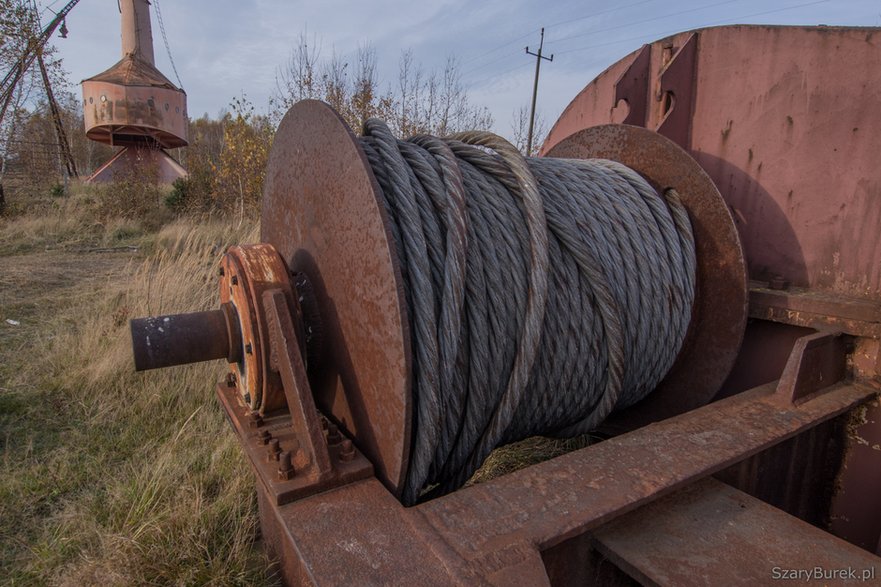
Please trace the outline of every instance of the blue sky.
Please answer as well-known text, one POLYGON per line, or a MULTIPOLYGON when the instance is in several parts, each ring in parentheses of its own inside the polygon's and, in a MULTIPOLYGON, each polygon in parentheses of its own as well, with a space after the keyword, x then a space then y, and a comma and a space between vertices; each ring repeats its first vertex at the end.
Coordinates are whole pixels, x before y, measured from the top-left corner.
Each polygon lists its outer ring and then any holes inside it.
MULTIPOLYGON (((159 4, 177 69, 187 92, 190 116, 216 115, 243 91, 261 111, 265 110, 274 87, 277 68, 284 63, 299 34, 305 29, 321 43, 322 55, 353 55, 359 45, 369 42, 377 50, 379 79, 388 84, 395 79, 400 52, 409 48, 426 69, 441 68, 448 55, 456 56, 472 102, 490 108, 497 132, 509 135, 513 112, 530 101, 535 61, 524 53, 524 46, 537 47, 540 26, 546 27, 545 52, 555 54, 553 63, 543 62, 538 108, 549 126, 581 88, 605 68, 644 43, 676 32, 702 26, 726 24, 777 24, 881 26, 880 0, 645 0, 548 1, 491 0, 373 1, 330 0, 319 2, 268 0, 160 0, 159 4)), ((69 38, 54 40, 73 83, 106 69, 120 57, 119 14, 115 0, 82 0, 68 17, 69 38)), ((159 30, 154 2, 152 17, 157 66, 171 79, 175 79, 159 30)), ((58 9, 66 0, 43 0, 42 5, 58 9)))

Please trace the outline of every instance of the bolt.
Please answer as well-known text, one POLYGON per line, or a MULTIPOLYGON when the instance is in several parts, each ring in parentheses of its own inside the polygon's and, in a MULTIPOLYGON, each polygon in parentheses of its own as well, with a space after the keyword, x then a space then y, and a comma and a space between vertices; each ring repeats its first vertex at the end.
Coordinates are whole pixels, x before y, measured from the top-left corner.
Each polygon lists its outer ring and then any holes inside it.
POLYGON ((322 430, 325 431, 328 429, 328 422, 327 418, 323 415, 319 414, 320 421, 322 430))
POLYGON ((253 348, 251 343, 247 343, 245 346, 245 350, 246 354, 252 354, 253 352, 253 348))
POLYGON ((336 425, 330 422, 326 431, 327 439, 328 444, 333 445, 338 444, 342 438, 336 425))
POLYGON ((226 383, 228 387, 232 388, 236 386, 236 381, 237 381, 235 373, 229 372, 226 377, 226 383))
POLYGON ((248 417, 248 424, 249 428, 258 428, 264 424, 263 418, 260 414, 255 412, 251 412, 248 417))
POLYGON ((279 453, 281 452, 279 440, 276 437, 270 440, 267 453, 267 457, 269 461, 275 461, 279 460, 279 453))
POLYGON ((238 278, 235 274, 231 277, 231 281, 232 285, 238 285, 238 278))
POLYGON ((341 461, 345 462, 352 461, 355 457, 355 452, 353 444, 350 439, 344 439, 341 444, 340 449, 339 457, 341 461))
POLYGON ((769 288, 776 290, 784 290, 788 288, 788 281, 781 275, 775 275, 769 282, 769 288))
POLYGON ((223 277, 225 275, 225 271, 223 266, 220 266, 218 270, 218 273, 220 277, 223 277))
POLYGON ((258 437, 258 443, 262 445, 268 445, 272 437, 270 432, 264 429, 259 432, 258 437))
POLYGON ((292 463, 291 452, 289 451, 285 451, 281 453, 279 460, 278 476, 279 480, 289 480, 293 478, 295 473, 292 463))

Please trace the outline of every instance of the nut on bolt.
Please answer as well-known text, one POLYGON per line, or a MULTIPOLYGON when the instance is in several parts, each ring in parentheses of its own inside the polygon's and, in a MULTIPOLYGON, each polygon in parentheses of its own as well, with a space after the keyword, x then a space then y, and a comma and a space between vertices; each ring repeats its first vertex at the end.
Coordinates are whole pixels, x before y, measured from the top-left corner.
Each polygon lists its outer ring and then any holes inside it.
POLYGON ((261 427, 264 423, 262 416, 258 413, 252 411, 248 416, 248 427, 254 429, 261 427))
POLYGON ((783 290, 788 289, 789 284, 785 277, 781 275, 776 275, 769 281, 769 285, 770 289, 777 290, 783 290))
POLYGON ((344 439, 341 444, 339 456, 340 460, 345 462, 352 461, 355 457, 355 450, 352 441, 349 439, 344 439))
POLYGON ((279 439, 275 438, 270 440, 268 447, 267 456, 268 460, 273 461, 279 460, 279 455, 281 451, 279 439))
POLYGON ((259 444, 264 445, 268 445, 272 437, 269 431, 264 429, 260 431, 257 438, 259 444))
POLYGON ((333 445, 338 444, 342 439, 342 437, 337 426, 333 423, 329 423, 326 432, 326 436, 328 444, 333 445))
POLYGON ((293 478, 295 473, 292 462, 291 451, 285 451, 281 453, 279 460, 278 476, 279 480, 289 480, 293 478))

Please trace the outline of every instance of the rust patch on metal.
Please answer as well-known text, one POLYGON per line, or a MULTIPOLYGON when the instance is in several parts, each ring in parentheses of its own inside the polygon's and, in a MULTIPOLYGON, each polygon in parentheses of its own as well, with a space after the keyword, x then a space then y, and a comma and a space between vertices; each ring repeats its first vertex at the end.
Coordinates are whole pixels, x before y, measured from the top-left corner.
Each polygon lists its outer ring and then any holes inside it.
POLYGON ((770 284, 766 288, 762 282, 751 282, 750 289, 749 316, 754 318, 825 330, 837 330, 851 335, 875 338, 881 338, 881 303, 873 300, 852 297, 832 292, 798 287, 776 288, 770 284))

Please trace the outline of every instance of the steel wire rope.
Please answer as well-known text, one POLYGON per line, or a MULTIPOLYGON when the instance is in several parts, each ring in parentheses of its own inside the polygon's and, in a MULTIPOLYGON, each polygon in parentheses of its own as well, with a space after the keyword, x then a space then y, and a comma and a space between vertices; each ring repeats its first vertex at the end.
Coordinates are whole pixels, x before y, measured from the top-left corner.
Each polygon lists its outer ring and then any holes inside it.
POLYGON ((402 497, 405 504, 457 488, 469 478, 495 447, 536 434, 570 436, 590 431, 614 410, 633 405, 653 390, 672 366, 688 330, 694 298, 696 265, 693 236, 688 215, 674 189, 660 194, 634 171, 614 161, 524 158, 510 143, 491 133, 467 132, 444 139, 421 135, 405 141, 396 139, 385 124, 373 118, 366 123, 360 142, 379 185, 401 267, 413 343, 414 440, 402 497))

